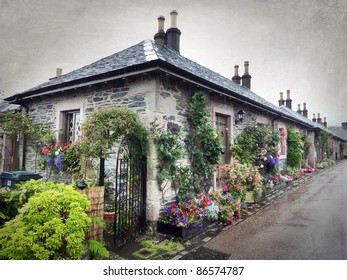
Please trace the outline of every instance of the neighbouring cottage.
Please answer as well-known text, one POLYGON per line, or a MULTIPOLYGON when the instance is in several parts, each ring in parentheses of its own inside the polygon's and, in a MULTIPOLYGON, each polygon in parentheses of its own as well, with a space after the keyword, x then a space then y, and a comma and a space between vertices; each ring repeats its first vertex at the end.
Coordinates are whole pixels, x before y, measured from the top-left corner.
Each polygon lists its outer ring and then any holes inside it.
MULTIPOLYGON (((163 15, 158 18, 158 30, 153 41, 149 39, 83 67, 63 75, 61 69, 57 69, 57 75, 45 83, 7 98, 8 102, 22 106, 22 110, 27 112, 35 122, 48 124, 57 131, 57 142, 62 145, 75 142, 79 136, 81 123, 93 112, 104 108, 115 107, 124 107, 137 113, 148 126, 155 120, 166 126, 168 122, 180 128, 186 123, 186 114, 191 96, 197 92, 202 92, 206 95, 213 120, 217 127, 223 134, 224 153, 220 156, 223 164, 231 161, 230 148, 236 135, 240 134, 248 124, 261 124, 275 127, 278 131, 290 128, 307 135, 310 142, 309 164, 315 165, 321 155, 316 154, 315 135, 321 131, 326 131, 332 135, 332 153, 340 158, 339 142, 344 140, 322 125, 307 118, 307 108, 304 114, 292 111, 289 90, 286 101, 281 94, 280 106, 276 106, 251 91, 251 77, 249 73, 249 62, 244 62, 244 74, 239 77, 239 66, 235 65, 235 75, 229 79, 179 54, 181 32, 177 26, 177 11, 171 11, 171 27, 165 31, 163 15)), ((159 216, 162 196, 156 178, 156 150, 152 147, 147 163, 145 204, 147 221, 156 221, 159 216)), ((25 159, 20 153, 21 165, 27 170, 40 170, 35 156, 37 148, 33 143, 27 143, 25 150, 25 159)), ((286 144, 284 139, 280 149, 280 163, 283 169, 286 163, 286 144)), ((167 199, 171 198, 174 192, 167 192, 167 199)), ((220 187, 216 183, 214 188, 220 187)))

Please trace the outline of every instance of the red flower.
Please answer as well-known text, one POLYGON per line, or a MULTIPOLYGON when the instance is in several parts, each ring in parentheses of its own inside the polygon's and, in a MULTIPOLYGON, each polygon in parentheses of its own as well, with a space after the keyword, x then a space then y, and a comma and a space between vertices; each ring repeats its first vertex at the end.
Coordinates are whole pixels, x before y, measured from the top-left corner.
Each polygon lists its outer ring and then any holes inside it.
POLYGON ((64 152, 65 151, 70 147, 67 145, 65 145, 63 148, 64 152))

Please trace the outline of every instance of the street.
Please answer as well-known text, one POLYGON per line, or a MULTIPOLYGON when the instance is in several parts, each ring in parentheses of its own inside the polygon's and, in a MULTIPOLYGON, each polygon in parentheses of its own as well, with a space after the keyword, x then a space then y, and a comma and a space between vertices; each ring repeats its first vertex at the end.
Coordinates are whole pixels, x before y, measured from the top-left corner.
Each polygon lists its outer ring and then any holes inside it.
POLYGON ((229 259, 242 260, 336 260, 347 259, 347 242, 346 238, 347 230, 347 159, 332 167, 317 174, 311 181, 288 193, 268 207, 258 212, 239 224, 221 233, 205 244, 201 249, 211 249, 229 255, 229 259))

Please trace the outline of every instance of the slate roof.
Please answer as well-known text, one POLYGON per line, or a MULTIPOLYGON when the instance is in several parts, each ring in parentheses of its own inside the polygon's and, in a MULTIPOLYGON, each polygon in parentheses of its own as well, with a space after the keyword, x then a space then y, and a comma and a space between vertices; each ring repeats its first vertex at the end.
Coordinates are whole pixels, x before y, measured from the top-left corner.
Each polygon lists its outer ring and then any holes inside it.
POLYGON ((14 104, 5 103, 1 103, 0 106, 0 113, 2 113, 10 111, 16 111, 20 110, 20 105, 14 104))
MULTIPOLYGON (((280 109, 287 114, 291 115, 294 119, 300 120, 300 121, 313 129, 317 129, 325 131, 336 137, 346 141, 347 139, 347 134, 346 137, 344 139, 341 134, 337 133, 336 132, 336 131, 331 129, 331 127, 328 128, 321 124, 317 122, 314 122, 308 118, 289 108, 283 105, 279 107, 281 108, 280 109)), ((347 129, 346 132, 347 133, 347 129)))
POLYGON ((315 123, 294 111, 283 106, 279 107, 261 97, 246 87, 235 83, 231 80, 181 55, 167 46, 157 43, 153 40, 146 40, 124 50, 108 56, 88 65, 61 76, 53 78, 46 82, 28 90, 4 99, 14 103, 20 101, 21 98, 25 98, 50 91, 57 91, 67 86, 73 86, 77 87, 83 83, 92 81, 97 82, 106 76, 115 78, 122 73, 128 73, 137 69, 143 69, 144 71, 149 68, 155 66, 165 70, 171 68, 182 73, 183 71, 183 76, 189 76, 207 83, 212 87, 220 89, 226 94, 233 97, 252 104, 253 106, 260 107, 269 111, 274 114, 302 124, 310 128, 318 128, 324 130, 328 130, 323 126, 315 123))
POLYGON ((86 80, 96 80, 104 74, 127 69, 131 67, 149 64, 151 62, 160 62, 190 74, 196 77, 228 91, 231 91, 236 97, 240 97, 252 103, 260 105, 278 114, 280 111, 278 107, 259 96, 246 87, 236 84, 229 79, 179 54, 175 51, 164 45, 156 43, 154 40, 145 40, 120 52, 113 54, 100 60, 61 76, 55 77, 44 83, 30 89, 7 98, 6 100, 12 102, 18 98, 28 97, 36 93, 43 92, 53 89, 57 89, 71 83, 76 84, 84 82, 86 80))
POLYGON ((329 127, 329 130, 334 132, 335 134, 341 136, 339 137, 345 140, 343 141, 347 141, 347 129, 342 127, 329 127))

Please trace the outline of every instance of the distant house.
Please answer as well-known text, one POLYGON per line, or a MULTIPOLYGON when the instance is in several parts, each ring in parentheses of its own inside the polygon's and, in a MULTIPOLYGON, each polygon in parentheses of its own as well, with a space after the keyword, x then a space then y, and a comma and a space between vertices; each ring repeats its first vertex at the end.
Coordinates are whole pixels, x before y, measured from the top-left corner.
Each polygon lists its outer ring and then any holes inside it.
MULTIPOLYGON (((217 127, 224 132, 226 126, 228 130, 224 135, 223 143, 227 151, 221 158, 224 163, 229 162, 231 157, 229 151, 234 137, 248 124, 260 123, 266 125, 273 125, 277 129, 292 127, 295 131, 307 133, 312 144, 308 163, 315 165, 317 158, 314 142, 315 132, 327 129, 291 109, 291 100, 289 95, 283 102, 282 106, 277 106, 262 98, 251 90, 251 77, 249 73, 249 63, 245 62, 243 76, 238 75, 238 66, 235 66, 235 74, 231 80, 185 57, 180 54, 180 39, 181 31, 176 27, 177 14, 174 10, 171 14, 172 19, 171 26, 168 30, 164 32, 164 18, 160 16, 158 20, 159 26, 158 31, 153 40, 146 40, 128 48, 64 75, 58 70, 57 76, 42 84, 23 92, 14 95, 5 99, 10 103, 22 105, 35 122, 45 122, 57 130, 62 130, 66 132, 62 135, 57 135, 57 139, 60 144, 75 142, 79 136, 81 122, 94 111, 109 107, 125 106, 130 110, 137 112, 148 124, 157 119, 164 124, 169 121, 179 126, 185 122, 189 98, 197 91, 204 92, 208 98, 210 110, 217 127), (242 120, 237 117, 240 111, 244 114, 242 120)), ((152 158, 148 158, 146 208, 148 221, 154 221, 158 219, 161 195, 156 181, 155 154, 152 158)), ((35 159, 35 147, 28 145, 26 149, 26 169, 31 170, 38 169, 35 159)), ((285 167, 286 152, 284 147, 281 156, 281 165, 285 167)), ((333 133, 337 143, 343 140, 333 133)), ((339 153, 338 144, 334 149, 339 153)))

